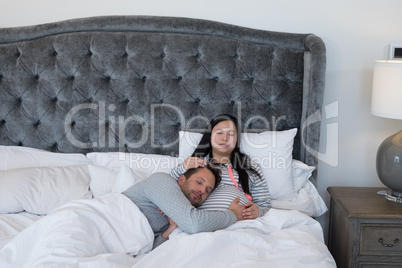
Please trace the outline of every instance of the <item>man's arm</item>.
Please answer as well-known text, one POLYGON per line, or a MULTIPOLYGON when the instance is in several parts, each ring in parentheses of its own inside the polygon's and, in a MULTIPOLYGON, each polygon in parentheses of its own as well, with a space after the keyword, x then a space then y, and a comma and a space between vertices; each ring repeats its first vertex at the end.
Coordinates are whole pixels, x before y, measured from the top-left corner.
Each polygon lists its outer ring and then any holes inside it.
MULTIPOLYGON (((177 224, 180 229, 185 232, 190 234, 194 233, 203 232, 214 231, 228 227, 237 221, 238 217, 232 210, 220 211, 211 211, 199 210, 192 206, 189 200, 183 194, 176 180, 166 173, 156 173, 151 176, 153 181, 153 185, 152 189, 146 189, 150 200, 177 224)), ((237 203, 236 207, 232 208, 235 211, 243 209, 237 203)))
MULTIPOLYGON (((242 213, 244 207, 243 205, 239 205, 238 203, 240 200, 240 198, 238 197, 234 200, 233 200, 229 208, 235 215, 236 216, 238 221, 243 220, 242 213)), ((165 216, 166 216, 169 222, 169 226, 167 230, 166 230, 160 235, 163 240, 169 240, 170 233, 171 234, 178 226, 176 223, 162 212, 161 213, 165 216)))
POLYGON ((161 235, 163 239, 168 240, 169 238, 169 236, 178 226, 173 220, 166 216, 169 222, 169 226, 167 230, 164 231, 161 235))
POLYGON ((177 224, 172 221, 169 217, 167 217, 169 222, 169 226, 167 230, 166 230, 162 233, 156 236, 154 240, 153 247, 154 248, 155 248, 161 244, 165 242, 170 239, 169 238, 170 234, 178 227, 177 224))

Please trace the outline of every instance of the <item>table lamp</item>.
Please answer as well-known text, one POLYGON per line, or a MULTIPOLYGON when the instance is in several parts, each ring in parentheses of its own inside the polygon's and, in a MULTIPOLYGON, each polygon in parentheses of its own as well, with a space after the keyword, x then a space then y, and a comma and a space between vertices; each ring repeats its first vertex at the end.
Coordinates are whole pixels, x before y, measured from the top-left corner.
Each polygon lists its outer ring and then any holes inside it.
MULTIPOLYGON (((392 60, 377 60, 374 65, 372 94, 371 113, 377 116, 395 119, 402 119, 402 61, 392 60)), ((402 131, 399 132, 385 139, 379 147, 376 157, 376 167, 378 176, 382 183, 391 189, 384 194, 387 199, 395 202, 402 203, 402 131)))

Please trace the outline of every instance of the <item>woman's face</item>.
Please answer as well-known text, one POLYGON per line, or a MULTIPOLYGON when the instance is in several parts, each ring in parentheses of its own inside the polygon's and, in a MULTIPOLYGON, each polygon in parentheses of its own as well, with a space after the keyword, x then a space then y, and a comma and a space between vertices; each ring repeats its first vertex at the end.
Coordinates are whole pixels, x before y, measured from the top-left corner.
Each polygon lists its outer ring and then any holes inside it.
POLYGON ((235 124, 231 121, 223 121, 219 123, 212 129, 211 136, 212 152, 214 157, 218 155, 221 156, 226 156, 229 160, 232 152, 236 145, 237 141, 237 130, 235 124))

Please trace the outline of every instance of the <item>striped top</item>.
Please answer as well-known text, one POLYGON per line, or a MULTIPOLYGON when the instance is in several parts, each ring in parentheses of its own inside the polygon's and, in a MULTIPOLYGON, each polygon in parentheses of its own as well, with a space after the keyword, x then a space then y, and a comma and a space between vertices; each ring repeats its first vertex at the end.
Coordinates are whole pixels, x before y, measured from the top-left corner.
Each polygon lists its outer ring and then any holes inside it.
MULTIPOLYGON (((251 162, 252 165, 259 174, 261 174, 261 178, 250 172, 247 172, 249 176, 249 187, 252 198, 252 202, 258 206, 259 210, 259 216, 263 216, 271 208, 271 202, 270 195, 267 183, 258 164, 251 162)), ((233 200, 233 196, 237 196, 240 195, 237 189, 233 190, 233 188, 222 187, 218 186, 211 194, 199 209, 220 210, 228 209, 228 207, 233 200)), ((228 168, 231 163, 227 164, 216 165, 221 171, 221 176, 222 178, 221 185, 229 185, 235 187, 229 175, 228 168)), ((182 163, 171 170, 171 175, 177 180, 180 176, 186 172, 182 163)), ((233 175, 240 189, 242 190, 242 186, 239 182, 239 177, 236 169, 232 168, 233 175)), ((244 204, 248 202, 248 200, 242 192, 240 204, 244 204)), ((203 159, 210 163, 210 157, 208 156, 203 159)))

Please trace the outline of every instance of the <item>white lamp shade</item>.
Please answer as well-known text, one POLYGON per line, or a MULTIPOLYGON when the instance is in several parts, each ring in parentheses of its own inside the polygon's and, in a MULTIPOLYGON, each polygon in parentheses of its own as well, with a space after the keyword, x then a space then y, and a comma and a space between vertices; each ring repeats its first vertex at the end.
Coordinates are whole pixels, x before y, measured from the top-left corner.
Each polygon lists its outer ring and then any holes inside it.
POLYGON ((377 116, 396 119, 402 119, 402 61, 380 60, 375 62, 374 67, 373 80, 371 113, 377 116))

